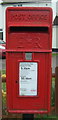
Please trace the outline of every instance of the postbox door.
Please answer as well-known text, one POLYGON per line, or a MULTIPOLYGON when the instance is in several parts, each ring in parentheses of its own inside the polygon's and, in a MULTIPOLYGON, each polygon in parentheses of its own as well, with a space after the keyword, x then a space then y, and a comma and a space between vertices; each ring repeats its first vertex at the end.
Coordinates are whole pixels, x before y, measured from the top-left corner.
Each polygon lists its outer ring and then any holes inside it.
POLYGON ((24 57, 23 53, 9 53, 7 63, 9 71, 7 74, 11 77, 9 78, 8 76, 8 83, 9 81, 8 88, 9 95, 8 105, 9 109, 13 109, 11 108, 18 110, 43 110, 43 109, 47 110, 48 108, 48 102, 47 104, 49 97, 49 86, 50 82, 49 79, 51 78, 47 76, 50 75, 51 70, 50 69, 51 66, 50 61, 51 61, 50 58, 50 54, 48 53, 49 54, 43 53, 32 53, 33 55, 33 60, 28 61, 30 60, 25 61, 23 55, 24 57), (29 76, 29 82, 26 81, 26 79, 22 81, 21 79, 21 82, 20 83, 20 74, 22 75, 21 77, 24 77, 25 74, 25 78, 27 75, 27 81, 29 76), (20 89, 21 86, 21 89, 27 90, 26 89, 31 90, 31 92, 29 91, 28 90, 26 94, 26 90, 24 93, 20 93, 23 91, 21 90, 20 89), (24 70, 23 70, 22 72, 21 68, 22 67, 24 69, 24 63, 26 65, 24 70), (29 67, 29 74, 28 71, 26 69, 29 67), (34 82, 32 81, 35 77, 35 81, 34 82), (31 74, 30 72, 30 68, 32 72, 31 74), (9 103, 9 101, 11 103, 11 107, 9 103), (23 72, 24 71, 26 73, 23 73, 23 72), (22 82, 23 82, 23 84, 21 83, 22 82), (20 64, 21 66, 20 68, 20 64), (14 67, 15 65, 15 69, 14 67), (35 72, 34 70, 35 68, 35 72), (21 71, 22 73, 20 73, 21 71), (30 77, 29 75, 30 73, 30 77), (32 73, 32 77, 31 75, 32 73), (27 83, 27 87, 26 85, 27 83), (34 84, 34 88, 33 86, 34 84), (23 85, 24 84, 24 87, 23 85), (29 88, 30 86, 30 89, 29 88))

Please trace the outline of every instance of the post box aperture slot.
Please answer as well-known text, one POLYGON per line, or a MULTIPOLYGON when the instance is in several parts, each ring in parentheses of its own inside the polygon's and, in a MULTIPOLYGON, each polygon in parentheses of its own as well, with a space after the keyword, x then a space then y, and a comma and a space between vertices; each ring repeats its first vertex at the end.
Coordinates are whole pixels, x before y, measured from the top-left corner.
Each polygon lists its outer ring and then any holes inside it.
POLYGON ((30 31, 30 32, 34 31, 33 32, 37 31, 40 32, 48 32, 48 27, 41 27, 43 26, 39 27, 21 27, 17 26, 13 26, 11 27, 10 28, 10 32, 24 32, 22 31, 26 32, 30 31))
POLYGON ((19 96, 37 96, 37 70, 38 66, 37 62, 19 62, 19 96))

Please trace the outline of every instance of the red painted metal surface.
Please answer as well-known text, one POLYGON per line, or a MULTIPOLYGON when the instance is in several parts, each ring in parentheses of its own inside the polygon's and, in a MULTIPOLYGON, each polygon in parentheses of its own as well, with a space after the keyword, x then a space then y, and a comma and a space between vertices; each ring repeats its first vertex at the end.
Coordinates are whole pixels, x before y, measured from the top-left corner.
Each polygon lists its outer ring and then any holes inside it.
POLYGON ((6 75, 7 93, 7 107, 9 112, 18 113, 49 113, 50 111, 50 106, 51 88, 51 61, 52 43, 52 12, 51 8, 44 8, 32 7, 33 8, 25 7, 20 7, 14 8, 16 7, 10 7, 12 8, 7 8, 6 13, 6 75), (35 96, 20 96, 18 93, 19 89, 19 73, 20 75, 18 60, 20 64, 21 61, 26 62, 33 62, 37 61, 38 68, 37 75, 37 95, 35 96), (32 53, 32 57, 31 60, 26 60, 25 55, 26 52, 30 52, 32 53))

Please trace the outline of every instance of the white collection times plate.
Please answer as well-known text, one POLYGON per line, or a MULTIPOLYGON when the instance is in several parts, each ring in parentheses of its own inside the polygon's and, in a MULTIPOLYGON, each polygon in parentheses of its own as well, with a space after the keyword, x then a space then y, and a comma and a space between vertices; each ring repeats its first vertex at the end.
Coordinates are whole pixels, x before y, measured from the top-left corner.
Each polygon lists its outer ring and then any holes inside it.
POLYGON ((37 96, 37 62, 20 62, 19 65, 19 95, 22 96, 37 96))

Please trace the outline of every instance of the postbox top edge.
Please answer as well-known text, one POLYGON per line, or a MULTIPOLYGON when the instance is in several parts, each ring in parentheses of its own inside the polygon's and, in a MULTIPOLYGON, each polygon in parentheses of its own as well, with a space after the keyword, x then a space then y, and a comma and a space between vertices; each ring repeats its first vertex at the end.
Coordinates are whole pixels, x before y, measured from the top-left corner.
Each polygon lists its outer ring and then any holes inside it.
POLYGON ((32 11, 33 10, 37 11, 35 10, 39 10, 50 11, 52 12, 52 8, 50 7, 8 7, 7 6, 6 11, 12 10, 16 11, 14 10, 27 10, 25 11, 30 10, 32 11))

